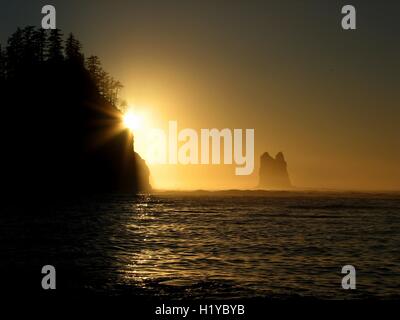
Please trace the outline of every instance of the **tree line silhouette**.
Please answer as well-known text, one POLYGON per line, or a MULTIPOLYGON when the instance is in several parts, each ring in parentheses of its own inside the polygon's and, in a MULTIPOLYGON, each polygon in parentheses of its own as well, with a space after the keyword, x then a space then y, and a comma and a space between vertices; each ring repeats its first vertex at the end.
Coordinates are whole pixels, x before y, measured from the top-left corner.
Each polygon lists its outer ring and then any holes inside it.
POLYGON ((58 64, 64 62, 72 62, 86 67, 97 86, 99 93, 111 104, 115 105, 119 104, 118 97, 123 85, 112 77, 102 68, 100 58, 94 55, 89 56, 86 60, 82 51, 82 45, 71 32, 64 42, 63 35, 59 29, 47 30, 41 28, 37 29, 32 26, 28 26, 23 29, 19 28, 8 38, 7 46, 3 49, 0 44, 0 81, 11 81, 20 75, 28 69, 45 64, 58 64))
POLYGON ((102 69, 100 59, 96 56, 84 57, 81 43, 71 34, 64 40, 62 32, 57 29, 48 31, 29 26, 22 29, 18 28, 9 38, 5 47, 0 47, 0 88, 1 116, 0 136, 2 140, 0 164, 1 183, 11 195, 50 193, 86 193, 110 191, 136 192, 148 188, 148 170, 143 161, 133 150, 133 137, 129 130, 122 128, 121 113, 117 106, 120 102, 118 95, 123 86, 102 69))

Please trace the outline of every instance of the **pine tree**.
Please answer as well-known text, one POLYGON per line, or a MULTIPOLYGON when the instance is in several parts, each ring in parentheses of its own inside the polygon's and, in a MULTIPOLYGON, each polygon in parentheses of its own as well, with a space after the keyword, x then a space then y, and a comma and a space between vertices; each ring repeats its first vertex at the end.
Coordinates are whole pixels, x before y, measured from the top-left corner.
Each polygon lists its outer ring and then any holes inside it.
POLYGON ((48 42, 48 38, 46 30, 42 28, 37 29, 34 34, 35 51, 39 62, 42 63, 45 61, 46 57, 46 51, 48 42))
POLYGON ((70 33, 66 41, 65 48, 65 52, 66 58, 67 60, 83 64, 84 60, 84 57, 81 51, 82 47, 81 43, 76 39, 72 33, 70 33))
MULTIPOLYGON (((20 72, 25 72, 33 66, 45 65, 49 63, 55 63, 72 62, 83 65, 85 62, 81 43, 70 33, 65 43, 65 51, 63 48, 63 41, 61 31, 57 29, 49 31, 28 26, 23 29, 18 28, 16 32, 9 37, 7 46, 5 51, 0 47, 0 80, 4 81, 18 76, 20 72)), ((87 58, 85 66, 93 80, 97 88, 99 94, 112 105, 117 106, 119 102, 118 95, 123 87, 121 83, 110 76, 107 72, 103 70, 99 57, 95 56, 91 56, 87 58)))
POLYGON ((111 105, 112 103, 115 107, 118 103, 118 95, 123 86, 120 82, 112 78, 108 73, 104 71, 101 65, 100 59, 96 56, 89 56, 86 62, 86 66, 92 78, 95 82, 97 86, 100 95, 102 95, 111 105))
POLYGON ((122 83, 112 78, 111 77, 111 82, 109 88, 109 102, 114 105, 117 105, 118 103, 118 96, 120 92, 123 87, 122 83))
POLYGON ((31 66, 35 64, 35 63, 39 61, 39 58, 36 51, 35 44, 35 37, 34 39, 35 32, 35 28, 32 26, 27 26, 22 30, 23 48, 22 56, 24 67, 31 66))
POLYGON ((95 81, 96 85, 98 85, 100 81, 102 70, 101 63, 99 57, 93 55, 88 57, 86 62, 86 66, 93 80, 95 81))
POLYGON ((109 90, 111 82, 111 78, 109 74, 103 70, 101 70, 100 76, 100 80, 99 85, 100 93, 108 102, 109 100, 109 90))
POLYGON ((90 74, 97 87, 99 94, 105 97, 105 88, 108 74, 102 69, 101 63, 99 57, 93 55, 88 57, 86 63, 86 67, 90 74))
POLYGON ((21 67, 23 51, 23 32, 19 27, 9 38, 6 50, 7 62, 6 66, 6 70, 8 78, 14 77, 18 72, 21 67))
POLYGON ((48 61, 55 63, 58 63, 63 61, 64 60, 63 51, 63 45, 62 34, 60 30, 58 29, 54 29, 50 31, 50 35, 48 39, 49 44, 48 45, 48 61))

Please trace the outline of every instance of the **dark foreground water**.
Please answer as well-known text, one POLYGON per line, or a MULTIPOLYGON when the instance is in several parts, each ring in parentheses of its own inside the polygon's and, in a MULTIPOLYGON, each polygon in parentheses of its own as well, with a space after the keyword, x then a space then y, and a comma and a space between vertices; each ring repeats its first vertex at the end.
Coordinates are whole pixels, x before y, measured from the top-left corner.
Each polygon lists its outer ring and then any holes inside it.
POLYGON ((326 299, 347 298, 398 298, 400 294, 400 195, 393 194, 282 193, 276 192, 229 192, 205 193, 162 193, 136 197, 124 195, 93 197, 77 201, 67 201, 63 204, 48 204, 32 209, 28 203, 3 207, 0 218, 1 230, 2 271, 6 274, 10 269, 41 279, 40 268, 47 263, 57 268, 57 291, 72 294, 78 292, 109 295, 131 295, 147 297, 190 298, 247 298, 262 297, 282 299, 289 297, 310 297, 326 299), (341 267, 348 264, 355 266, 357 273, 357 289, 350 292, 341 288, 341 267))

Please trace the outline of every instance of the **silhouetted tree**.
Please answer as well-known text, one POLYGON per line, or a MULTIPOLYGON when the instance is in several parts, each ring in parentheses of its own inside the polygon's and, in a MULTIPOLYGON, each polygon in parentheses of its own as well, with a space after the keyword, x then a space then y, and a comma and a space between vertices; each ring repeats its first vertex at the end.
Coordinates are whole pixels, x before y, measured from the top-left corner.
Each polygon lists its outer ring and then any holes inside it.
POLYGON ((33 26, 27 26, 22 30, 23 48, 22 58, 23 66, 24 68, 28 68, 33 66, 34 65, 39 62, 39 54, 37 50, 36 51, 35 40, 35 30, 33 26))
POLYGON ((100 59, 96 56, 91 56, 87 58, 86 64, 87 68, 95 82, 98 88, 99 92, 107 101, 116 106, 118 103, 118 95, 123 86, 120 82, 111 77, 108 73, 104 71, 101 65, 100 59))
POLYGON ((118 105, 118 96, 123 87, 122 83, 112 78, 111 77, 111 81, 110 85, 109 90, 110 103, 114 105, 118 105))
POLYGON ((86 61, 86 66, 92 78, 95 82, 98 86, 99 85, 103 76, 103 71, 102 69, 100 60, 98 56, 92 55, 88 57, 86 61))
POLYGON ((111 77, 106 71, 102 70, 101 69, 99 85, 100 93, 106 100, 109 100, 109 89, 111 82, 111 77))
POLYGON ((42 63, 45 61, 46 57, 46 53, 48 41, 47 32, 44 28, 40 28, 39 29, 35 31, 34 38, 35 49, 37 56, 39 62, 42 63))
POLYGON ((76 39, 72 33, 70 33, 66 41, 65 48, 65 55, 67 60, 81 64, 83 64, 84 60, 84 57, 81 51, 82 47, 81 43, 76 39))
POLYGON ((11 78, 15 77, 20 67, 22 62, 23 48, 23 35, 22 31, 19 27, 9 38, 6 50, 7 60, 6 66, 7 78, 11 78))
POLYGON ((93 55, 87 58, 85 66, 85 62, 81 44, 71 32, 65 42, 65 50, 63 50, 63 39, 60 29, 50 30, 49 35, 46 30, 40 29, 36 30, 33 26, 28 26, 23 29, 18 28, 9 39, 6 51, 1 53, 0 77, 4 79, 8 77, 13 78, 20 70, 28 68, 47 62, 52 63, 61 63, 65 58, 68 62, 87 69, 100 95, 112 105, 117 106, 119 102, 118 95, 123 87, 121 83, 110 76, 102 67, 99 57, 93 55))
POLYGON ((63 43, 62 34, 60 30, 58 29, 53 29, 50 31, 50 35, 48 39, 49 44, 48 45, 48 51, 47 53, 48 57, 48 61, 55 63, 58 63, 64 60, 63 49, 63 43))

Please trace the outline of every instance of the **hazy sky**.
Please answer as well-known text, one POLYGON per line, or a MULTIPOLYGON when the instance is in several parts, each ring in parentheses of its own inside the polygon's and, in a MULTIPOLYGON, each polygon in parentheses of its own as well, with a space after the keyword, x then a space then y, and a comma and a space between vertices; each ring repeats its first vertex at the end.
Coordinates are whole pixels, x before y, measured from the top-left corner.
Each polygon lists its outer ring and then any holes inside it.
POLYGON ((278 151, 283 151, 288 162, 292 182, 297 186, 355 189, 400 189, 400 103, 400 19, 400 1, 251 1, 99 1, 1 1, 0 14, 0 40, 4 46, 7 37, 19 26, 40 25, 42 5, 53 4, 57 10, 57 26, 66 33, 71 31, 83 42, 85 55, 95 54, 100 57, 106 70, 125 85, 124 96, 129 102, 145 109, 151 123, 156 126, 166 126, 168 120, 177 120, 180 128, 255 128, 256 168, 252 176, 236 177, 231 166, 198 165, 194 166, 152 166, 154 186, 165 188, 248 188, 257 185, 258 158, 262 152, 267 151, 275 155, 278 151), (357 31, 343 31, 341 27, 341 6, 352 3, 357 9, 357 31))

